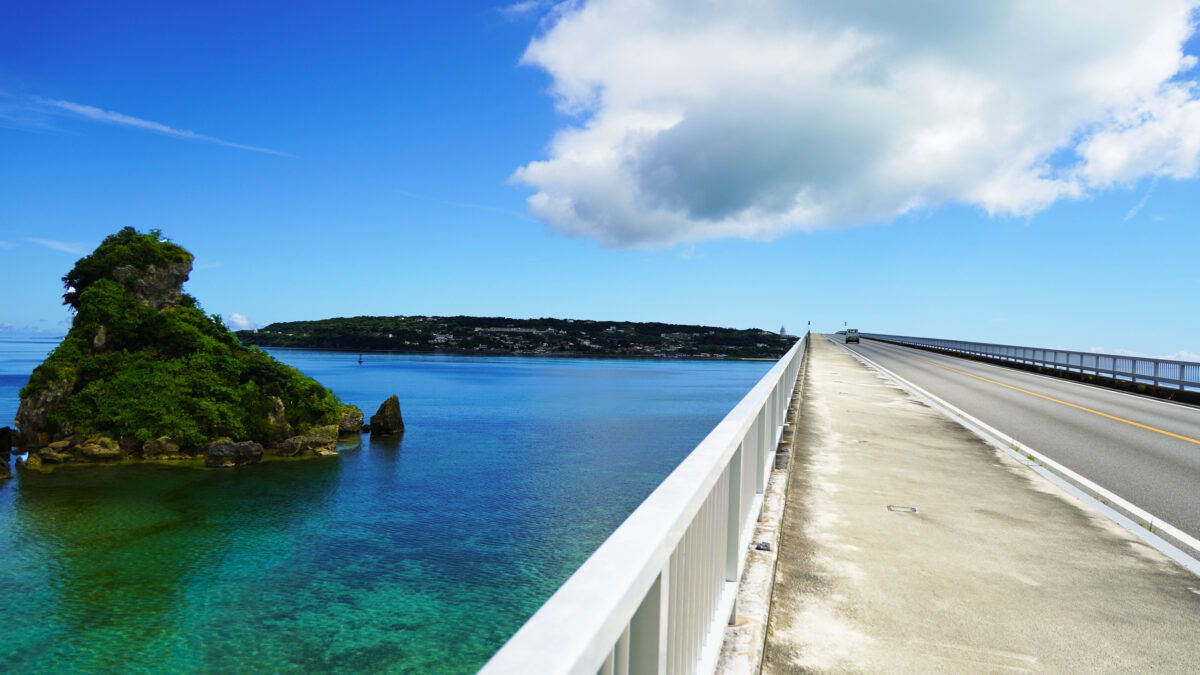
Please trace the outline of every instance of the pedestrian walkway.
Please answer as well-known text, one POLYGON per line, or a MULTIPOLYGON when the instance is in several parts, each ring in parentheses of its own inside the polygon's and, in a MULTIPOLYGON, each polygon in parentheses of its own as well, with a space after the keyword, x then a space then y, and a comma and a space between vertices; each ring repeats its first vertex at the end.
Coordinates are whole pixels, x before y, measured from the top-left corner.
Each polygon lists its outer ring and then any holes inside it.
POLYGON ((808 672, 1059 672, 1200 673, 1200 579, 861 363, 836 344, 813 335, 784 517, 763 668, 768 675, 808 672))

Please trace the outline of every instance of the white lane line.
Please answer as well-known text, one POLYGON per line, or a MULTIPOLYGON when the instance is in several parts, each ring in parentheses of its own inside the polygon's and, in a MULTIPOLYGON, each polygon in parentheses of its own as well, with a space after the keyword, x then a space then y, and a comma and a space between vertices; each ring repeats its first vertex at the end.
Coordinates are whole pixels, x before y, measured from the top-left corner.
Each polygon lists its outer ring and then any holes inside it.
POLYGON ((1123 527, 1150 545, 1182 565, 1194 574, 1200 577, 1200 560, 1165 541, 1131 519, 1105 504, 1061 476, 1044 467, 1051 467, 1106 500, 1135 515, 1190 548, 1193 552, 1200 553, 1200 541, 1147 511, 1060 464, 1034 449, 1019 443, 1013 438, 885 368, 867 357, 844 346, 839 345, 857 359, 928 403, 993 446, 997 447, 1123 527), (1028 462, 1028 455, 1032 455, 1038 463, 1028 462))

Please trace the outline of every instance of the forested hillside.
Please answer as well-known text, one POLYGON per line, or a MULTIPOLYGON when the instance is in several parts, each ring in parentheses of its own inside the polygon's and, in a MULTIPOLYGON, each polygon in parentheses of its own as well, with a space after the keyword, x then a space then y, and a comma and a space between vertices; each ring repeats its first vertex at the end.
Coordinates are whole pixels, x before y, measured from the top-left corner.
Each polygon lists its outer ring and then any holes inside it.
POLYGON ((704 358, 778 358, 790 348, 796 338, 756 329, 747 330, 649 322, 619 322, 545 318, 535 319, 511 319, 499 317, 359 316, 359 317, 276 323, 255 331, 241 331, 236 334, 245 344, 272 347, 300 347, 347 350, 509 354, 641 356, 704 358))

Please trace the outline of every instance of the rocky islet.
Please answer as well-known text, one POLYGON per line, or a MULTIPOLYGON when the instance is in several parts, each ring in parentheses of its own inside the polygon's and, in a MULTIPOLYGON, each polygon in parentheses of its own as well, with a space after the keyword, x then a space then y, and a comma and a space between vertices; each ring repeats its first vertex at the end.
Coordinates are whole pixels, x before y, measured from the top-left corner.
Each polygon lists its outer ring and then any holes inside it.
POLYGON ((381 404, 376 414, 371 417, 369 428, 372 435, 395 435, 403 432, 405 428, 397 395, 392 395, 381 404))
MULTIPOLYGON (((217 468, 249 466, 268 454, 289 457, 335 455, 339 436, 361 432, 364 413, 355 406, 345 405, 319 383, 278 362, 259 349, 243 346, 217 316, 206 316, 182 286, 190 274, 193 256, 155 231, 145 234, 127 228, 109 237, 64 277, 64 303, 76 311, 71 330, 63 341, 34 372, 22 393, 14 430, 0 430, 0 476, 6 475, 11 445, 28 456, 20 465, 34 470, 52 465, 202 459, 205 466, 217 468)), ((377 412, 381 433, 400 433, 403 429, 397 396, 390 397, 377 412)))

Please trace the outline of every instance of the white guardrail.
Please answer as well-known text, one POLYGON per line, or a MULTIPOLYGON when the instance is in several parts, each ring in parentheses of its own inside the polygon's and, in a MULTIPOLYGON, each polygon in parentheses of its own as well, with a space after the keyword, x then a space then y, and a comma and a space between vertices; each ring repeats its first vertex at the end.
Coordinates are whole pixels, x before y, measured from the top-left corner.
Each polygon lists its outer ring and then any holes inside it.
POLYGON ((1142 357, 1126 356, 953 340, 865 333, 861 333, 862 337, 898 344, 930 348, 940 351, 988 357, 994 359, 1098 376, 1119 380, 1187 390, 1200 390, 1200 363, 1142 357))
POLYGON ((803 337, 528 621, 484 666, 480 675, 577 674, 600 675, 713 673, 726 627, 733 612, 737 589, 795 384, 808 342, 803 337))

